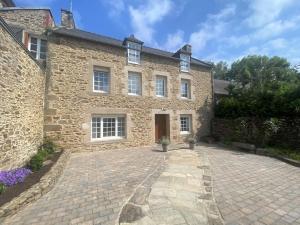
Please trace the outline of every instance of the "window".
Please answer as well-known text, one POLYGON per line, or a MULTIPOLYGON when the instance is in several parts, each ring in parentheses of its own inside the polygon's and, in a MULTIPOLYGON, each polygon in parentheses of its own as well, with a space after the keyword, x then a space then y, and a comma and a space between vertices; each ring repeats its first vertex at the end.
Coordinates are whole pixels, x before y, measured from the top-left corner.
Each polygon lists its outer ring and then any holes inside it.
POLYGON ((30 37, 29 48, 29 50, 34 58, 39 59, 46 59, 47 46, 47 42, 48 41, 33 37, 30 37))
POLYGON ((136 43, 130 42, 128 42, 127 45, 128 59, 128 63, 139 64, 140 64, 140 57, 141 45, 136 43))
POLYGON ((181 134, 189 134, 191 131, 191 116, 187 115, 181 115, 180 118, 180 130, 181 134))
POLYGON ((109 139, 107 140, 114 139, 120 139, 125 137, 125 117, 119 116, 96 116, 92 118, 92 140, 102 140, 109 139))
POLYGON ((108 93, 109 91, 110 84, 110 80, 108 71, 94 70, 93 81, 93 91, 96 92, 108 93))
POLYGON ((189 72, 190 66, 190 55, 184 54, 180 54, 180 70, 184 72, 189 72))
POLYGON ((166 97, 167 95, 167 80, 165 76, 156 76, 156 96, 161 97, 166 97))
POLYGON ((184 98, 190 98, 190 81, 186 79, 182 79, 181 82, 181 97, 184 98))
POLYGON ((128 77, 128 94, 131 95, 140 95, 142 94, 141 85, 141 75, 137 73, 129 72, 128 77))

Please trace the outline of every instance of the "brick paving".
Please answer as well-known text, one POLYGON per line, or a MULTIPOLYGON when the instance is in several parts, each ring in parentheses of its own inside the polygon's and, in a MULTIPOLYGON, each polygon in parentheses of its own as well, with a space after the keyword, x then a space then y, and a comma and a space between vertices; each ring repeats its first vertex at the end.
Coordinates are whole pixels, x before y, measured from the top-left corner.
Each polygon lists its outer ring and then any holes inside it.
POLYGON ((292 166, 278 160, 272 158, 239 152, 231 151, 218 147, 208 147, 202 146, 202 148, 208 155, 213 173, 214 185, 214 193, 218 205, 226 224, 231 225, 246 225, 250 224, 257 225, 300 225, 300 168, 292 166))
POLYGON ((26 207, 13 217, 7 219, 4 223, 6 225, 33 225, 37 224, 42 225, 57 224, 61 225, 66 224, 103 224, 112 225, 116 224, 120 210, 138 185, 159 166, 163 163, 165 154, 147 149, 134 149, 130 150, 113 150, 105 152, 96 152, 76 153, 72 155, 61 177, 55 187, 48 193, 32 204, 26 207))

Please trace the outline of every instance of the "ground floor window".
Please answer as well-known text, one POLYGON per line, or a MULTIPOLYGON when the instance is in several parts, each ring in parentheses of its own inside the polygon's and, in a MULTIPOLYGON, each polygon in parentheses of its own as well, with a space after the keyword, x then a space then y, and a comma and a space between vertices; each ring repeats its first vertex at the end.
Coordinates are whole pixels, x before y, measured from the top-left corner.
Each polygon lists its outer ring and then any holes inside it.
POLYGON ((189 115, 181 115, 180 118, 180 133, 183 134, 189 134, 191 131, 191 116, 189 115))
POLYGON ((91 123, 92 131, 92 140, 118 139, 126 137, 125 136, 125 125, 126 127, 125 121, 125 117, 123 116, 93 116, 92 119, 91 123))

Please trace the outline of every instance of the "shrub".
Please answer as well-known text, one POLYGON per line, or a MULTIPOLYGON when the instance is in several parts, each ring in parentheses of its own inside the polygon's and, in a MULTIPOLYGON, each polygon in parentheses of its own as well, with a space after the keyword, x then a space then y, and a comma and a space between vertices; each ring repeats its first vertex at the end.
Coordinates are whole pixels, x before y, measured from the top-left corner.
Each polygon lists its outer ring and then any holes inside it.
POLYGON ((6 187, 4 184, 0 183, 0 194, 1 194, 5 191, 6 187))
POLYGON ((48 154, 52 154, 54 153, 56 148, 57 148, 55 144, 50 140, 49 139, 45 139, 45 140, 42 146, 41 146, 43 150, 45 150, 48 154))
POLYGON ((1 171, 0 174, 0 183, 5 185, 6 186, 11 186, 24 181, 27 176, 31 173, 31 170, 30 170, 26 168, 18 168, 8 171, 1 171))
POLYGON ((36 171, 40 170, 43 164, 44 158, 41 154, 37 153, 39 154, 37 154, 31 158, 31 159, 28 164, 28 166, 31 170, 36 171))

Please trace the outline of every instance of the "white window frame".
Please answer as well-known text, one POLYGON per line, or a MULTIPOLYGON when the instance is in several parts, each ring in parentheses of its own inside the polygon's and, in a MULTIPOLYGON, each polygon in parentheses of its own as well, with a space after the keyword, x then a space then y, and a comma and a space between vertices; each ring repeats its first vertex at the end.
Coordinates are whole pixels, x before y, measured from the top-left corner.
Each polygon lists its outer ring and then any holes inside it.
POLYGON ((191 80, 187 79, 181 79, 180 86, 180 95, 182 99, 191 99, 191 80), (182 91, 182 86, 184 83, 187 87, 187 96, 182 96, 186 94, 182 92, 183 90, 182 91))
POLYGON ((126 121, 126 117, 123 115, 93 115, 91 118, 91 141, 101 141, 118 140, 125 139, 126 137, 126 125, 127 127, 126 121), (114 118, 115 120, 115 136, 103 137, 103 119, 105 119, 106 118, 114 118), (93 118, 100 118, 100 138, 93 138, 93 118), (118 136, 119 126, 118 126, 120 122, 118 119, 119 118, 123 118, 124 120, 124 136, 118 136))
POLYGON ((134 72, 128 72, 128 79, 127 83, 128 95, 137 96, 142 96, 142 75, 140 73, 134 72), (129 92, 130 88, 129 90, 129 84, 131 75, 133 77, 139 77, 139 81, 138 86, 139 84, 139 89, 136 90, 139 90, 139 93, 137 93, 129 92))
POLYGON ((160 75, 156 75, 155 86, 155 93, 157 97, 167 97, 167 77, 165 76, 160 75), (158 79, 163 80, 163 93, 164 91, 163 95, 157 94, 158 87, 157 86, 157 81, 160 80, 158 79))
POLYGON ((182 114, 184 115, 180 115, 180 121, 179 119, 180 123, 180 134, 186 135, 187 134, 191 134, 192 126, 192 116, 187 114, 182 114), (187 118, 188 120, 188 125, 189 127, 188 126, 189 130, 187 131, 182 131, 182 127, 181 120, 183 118, 187 118))
POLYGON ((101 69, 103 70, 95 68, 93 71, 93 92, 102 93, 109 93, 110 91, 111 82, 110 75, 109 71, 105 70, 101 69), (95 72, 102 72, 107 74, 108 78, 108 89, 107 91, 103 90, 95 90, 95 72))
POLYGON ((140 64, 140 61, 141 45, 137 43, 132 42, 128 42, 127 45, 127 53, 128 63, 135 64, 140 64), (135 56, 136 57, 132 57, 130 56, 131 54, 135 56), (137 60, 133 60, 133 58, 135 59, 137 60))
MULTIPOLYGON (((35 51, 36 53, 36 57, 34 57, 38 60, 42 58, 40 58, 41 52, 41 44, 42 40, 45 41, 46 41, 46 40, 38 38, 34 36, 30 36, 29 38, 28 49, 30 52, 34 52, 31 50, 32 40, 30 39, 34 38, 37 39, 37 50, 35 51)), ((45 54, 46 56, 44 57, 47 57, 47 47, 46 45, 46 50, 45 54)), ((47 59, 45 58, 46 59, 41 59, 43 60, 47 59)))
POLYGON ((180 54, 180 70, 183 72, 189 72, 190 70, 190 57, 191 59, 190 55, 186 54, 180 54))

